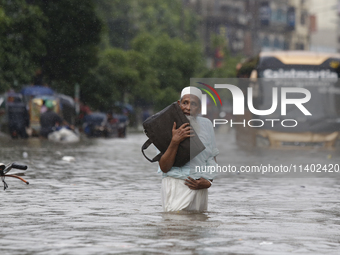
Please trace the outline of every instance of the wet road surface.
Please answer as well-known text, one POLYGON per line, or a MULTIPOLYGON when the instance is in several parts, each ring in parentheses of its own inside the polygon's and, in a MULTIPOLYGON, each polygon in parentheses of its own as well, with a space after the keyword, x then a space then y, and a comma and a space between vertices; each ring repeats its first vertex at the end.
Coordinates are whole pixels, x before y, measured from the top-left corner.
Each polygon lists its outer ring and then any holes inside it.
MULTIPOLYGON (((1 140, 0 154, 2 163, 19 162, 29 166, 24 178, 30 182, 29 186, 16 179, 6 178, 9 187, 7 191, 0 190, 1 203, 0 218, 0 240, 1 254, 217 254, 340 254, 340 173, 336 174, 321 173, 320 175, 310 173, 283 175, 279 173, 271 175, 256 173, 222 173, 214 181, 213 186, 209 191, 209 211, 204 213, 162 213, 160 197, 161 176, 156 173, 157 165, 147 162, 139 151, 146 138, 144 134, 131 134, 125 139, 102 139, 84 140, 77 144, 63 145, 32 139, 28 141, 15 141, 1 140), (63 156, 72 156, 76 160, 69 162, 62 160, 63 156), (24 152, 28 154, 27 158, 22 157, 24 152)), ((269 164, 275 165, 286 164, 334 164, 339 163, 340 151, 300 150, 260 150, 252 151, 240 149, 235 143, 233 132, 226 134, 216 134, 219 151, 218 161, 221 166, 231 164, 235 166, 269 164)))

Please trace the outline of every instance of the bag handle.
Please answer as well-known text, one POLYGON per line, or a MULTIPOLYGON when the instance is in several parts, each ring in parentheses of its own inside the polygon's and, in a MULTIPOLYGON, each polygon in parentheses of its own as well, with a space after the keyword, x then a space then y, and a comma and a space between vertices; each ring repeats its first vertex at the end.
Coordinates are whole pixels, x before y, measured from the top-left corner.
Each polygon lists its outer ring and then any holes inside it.
POLYGON ((150 159, 145 155, 144 150, 148 148, 152 143, 152 142, 149 138, 142 146, 141 150, 145 158, 149 161, 153 163, 154 162, 159 161, 161 157, 163 154, 164 153, 160 153, 157 155, 152 159, 150 159))

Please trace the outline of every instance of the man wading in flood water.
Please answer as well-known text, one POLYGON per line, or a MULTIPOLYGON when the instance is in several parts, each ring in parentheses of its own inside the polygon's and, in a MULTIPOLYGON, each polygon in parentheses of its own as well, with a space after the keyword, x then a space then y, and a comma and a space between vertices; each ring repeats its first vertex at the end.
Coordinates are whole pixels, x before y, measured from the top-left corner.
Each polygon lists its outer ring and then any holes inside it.
POLYGON ((208 198, 208 189, 212 184, 213 177, 211 173, 196 171, 196 166, 204 167, 205 166, 216 166, 216 157, 219 152, 216 145, 213 127, 209 119, 198 116, 201 110, 201 102, 202 92, 198 88, 192 87, 185 87, 181 93, 181 98, 178 102, 179 106, 189 120, 191 125, 206 148, 188 163, 181 167, 175 167, 173 166, 179 145, 183 140, 192 136, 191 132, 191 128, 188 123, 184 124, 177 129, 175 122, 172 129, 172 139, 168 148, 159 161, 159 167, 158 172, 163 172, 162 187, 162 200, 163 210, 167 212, 183 210, 188 211, 203 211, 207 210, 208 198))

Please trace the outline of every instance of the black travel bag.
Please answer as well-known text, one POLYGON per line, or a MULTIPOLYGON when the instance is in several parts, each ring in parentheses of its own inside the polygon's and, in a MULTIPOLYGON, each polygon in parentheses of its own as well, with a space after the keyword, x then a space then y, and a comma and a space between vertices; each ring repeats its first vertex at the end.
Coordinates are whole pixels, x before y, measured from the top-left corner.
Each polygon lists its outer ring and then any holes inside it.
MULTIPOLYGON (((180 107, 176 101, 161 111, 151 116, 143 122, 144 133, 150 138, 144 143, 141 149, 143 154, 145 158, 151 162, 155 162, 160 160, 161 156, 165 153, 171 141, 172 137, 172 131, 173 123, 176 122, 176 129, 185 123, 189 123, 189 121, 182 111, 180 107), (152 159, 150 159, 145 155, 144 150, 148 148, 152 142, 156 147, 161 152, 152 159)), ((180 167, 184 165, 201 152, 205 149, 205 147, 199 138, 195 131, 193 132, 194 136, 193 137, 187 138, 180 143, 173 166, 180 167)))

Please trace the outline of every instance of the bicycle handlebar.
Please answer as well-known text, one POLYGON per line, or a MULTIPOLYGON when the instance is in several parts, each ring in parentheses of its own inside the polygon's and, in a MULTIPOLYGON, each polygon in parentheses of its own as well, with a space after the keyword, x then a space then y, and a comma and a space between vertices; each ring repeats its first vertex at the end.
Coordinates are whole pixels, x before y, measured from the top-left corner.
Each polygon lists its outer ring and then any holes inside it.
POLYGON ((13 168, 23 170, 27 170, 27 166, 25 165, 21 165, 14 163, 13 162, 11 168, 13 168))
POLYGON ((29 182, 28 182, 22 178, 16 175, 7 175, 7 174, 12 168, 22 170, 26 170, 27 168, 27 166, 26 165, 22 165, 14 163, 10 163, 6 165, 6 166, 2 164, 0 166, 0 173, 1 179, 4 185, 4 189, 5 191, 8 187, 7 183, 5 181, 5 177, 13 177, 19 179, 27 184, 29 184, 29 182))

